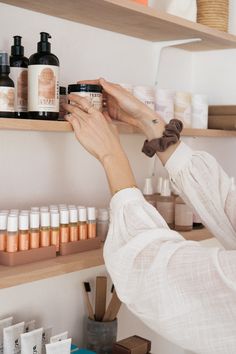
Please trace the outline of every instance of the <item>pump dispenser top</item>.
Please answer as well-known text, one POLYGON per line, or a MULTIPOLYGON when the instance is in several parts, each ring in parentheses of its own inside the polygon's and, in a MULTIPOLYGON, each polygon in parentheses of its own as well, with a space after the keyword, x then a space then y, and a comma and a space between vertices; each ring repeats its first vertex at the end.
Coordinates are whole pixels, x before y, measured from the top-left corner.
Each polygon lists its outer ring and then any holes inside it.
POLYGON ((40 32, 40 42, 38 42, 37 47, 38 53, 47 52, 47 53, 51 53, 51 44, 52 43, 48 42, 49 38, 51 38, 51 35, 45 32, 40 32))
POLYGON ((11 46, 11 55, 14 56, 24 56, 24 48, 21 44, 21 41, 22 37, 17 35, 13 37, 14 39, 14 44, 15 45, 11 46))

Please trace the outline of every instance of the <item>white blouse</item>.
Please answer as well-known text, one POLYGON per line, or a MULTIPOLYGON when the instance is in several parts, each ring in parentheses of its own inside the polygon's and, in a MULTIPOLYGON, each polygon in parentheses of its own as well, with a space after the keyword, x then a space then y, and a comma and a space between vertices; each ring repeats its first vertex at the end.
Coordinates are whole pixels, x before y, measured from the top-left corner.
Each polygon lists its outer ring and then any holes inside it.
POLYGON ((192 204, 196 211, 210 231, 215 235, 224 246, 226 250, 215 248, 206 248, 197 242, 187 241, 178 233, 169 229, 166 223, 154 207, 147 203, 138 189, 133 188, 122 190, 111 199, 111 223, 108 236, 104 250, 104 255, 106 266, 112 278, 119 296, 132 312, 151 328, 164 337, 184 348, 200 354, 236 354, 236 192, 231 189, 230 179, 212 156, 204 152, 194 152, 182 142, 166 164, 172 183, 181 193, 185 200, 192 204))

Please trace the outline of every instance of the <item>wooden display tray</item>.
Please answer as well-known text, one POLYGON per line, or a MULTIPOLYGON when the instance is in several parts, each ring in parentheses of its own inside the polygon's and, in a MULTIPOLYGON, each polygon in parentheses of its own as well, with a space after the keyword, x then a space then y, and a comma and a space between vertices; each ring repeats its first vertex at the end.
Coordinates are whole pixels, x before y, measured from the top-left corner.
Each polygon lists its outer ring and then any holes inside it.
POLYGON ((60 244, 60 248, 59 255, 62 256, 70 255, 72 254, 84 252, 96 249, 99 249, 102 245, 102 241, 100 237, 95 237, 97 238, 91 239, 83 240, 60 244))
POLYGON ((56 257, 56 248, 55 246, 51 246, 49 247, 45 247, 34 249, 33 249, 26 251, 21 251, 12 253, 1 251, 0 252, 0 264, 6 266, 17 266, 40 261, 51 259, 56 257))

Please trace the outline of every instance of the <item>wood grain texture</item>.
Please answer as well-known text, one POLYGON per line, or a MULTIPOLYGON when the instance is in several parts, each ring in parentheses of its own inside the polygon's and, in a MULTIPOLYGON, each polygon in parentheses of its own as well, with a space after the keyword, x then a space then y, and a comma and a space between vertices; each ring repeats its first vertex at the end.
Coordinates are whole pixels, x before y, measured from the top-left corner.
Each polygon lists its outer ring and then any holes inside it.
POLYGON ((149 7, 141 5, 129 0, 59 0, 49 0, 45 1, 31 0, 3 0, 1 2, 57 17, 119 33, 153 42, 201 38, 201 42, 186 44, 179 47, 189 51, 198 51, 222 49, 236 48, 236 36, 213 29, 166 13, 157 11, 149 7))
MULTIPOLYGON (((69 122, 62 121, 46 121, 38 120, 22 119, 18 119, 0 118, 0 130, 38 131, 41 132, 72 132, 72 128, 69 122)), ((184 129, 181 136, 200 137, 236 137, 236 131, 219 130, 209 129, 184 129)), ((125 123, 119 122, 114 122, 120 134, 142 134, 141 131, 125 123)))

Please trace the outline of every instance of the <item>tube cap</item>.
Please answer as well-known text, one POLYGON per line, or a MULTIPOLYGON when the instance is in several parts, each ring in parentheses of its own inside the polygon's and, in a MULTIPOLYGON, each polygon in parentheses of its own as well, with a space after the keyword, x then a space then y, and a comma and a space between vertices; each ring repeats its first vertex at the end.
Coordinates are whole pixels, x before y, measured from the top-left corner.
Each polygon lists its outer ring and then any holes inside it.
POLYGON ((48 212, 44 211, 42 212, 41 213, 41 227, 50 227, 50 213, 47 211, 48 212))
POLYGON ((28 214, 20 214, 19 219, 19 230, 28 230, 29 228, 29 218, 28 214))
POLYGON ((39 212, 31 212, 30 215, 30 228, 34 229, 38 229, 40 224, 40 216, 39 212))
POLYGON ((70 210, 69 208, 69 213, 70 223, 77 223, 78 221, 78 212, 76 208, 71 208, 70 210))
POLYGON ((19 216, 15 215, 12 214, 8 216, 7 225, 7 231, 10 232, 17 232, 18 230, 18 217, 19 216))
POLYGON ((60 224, 65 224, 65 225, 69 224, 69 213, 68 209, 60 209, 60 224))
POLYGON ((8 214, 4 213, 1 212, 0 215, 0 230, 6 230, 7 228, 7 220, 8 214))
POLYGON ((79 209, 78 207, 79 217, 79 221, 82 222, 88 221, 87 220, 87 209, 84 207, 80 207, 79 209))
POLYGON ((96 208, 94 207, 89 207, 88 206, 87 211, 88 220, 93 221, 91 220, 96 220, 96 208))
POLYGON ((59 212, 53 211, 51 213, 51 227, 58 228, 60 223, 60 216, 59 212))
POLYGON ((171 194, 170 183, 168 179, 164 179, 162 186, 161 195, 162 196, 167 196, 165 197, 171 196, 171 194))
POLYGON ((143 194, 146 195, 152 195, 153 193, 153 189, 152 180, 151 178, 147 178, 146 177, 144 186, 143 190, 143 194))
POLYGON ((109 213, 108 209, 99 209, 98 212, 98 220, 101 221, 109 221, 109 213))

